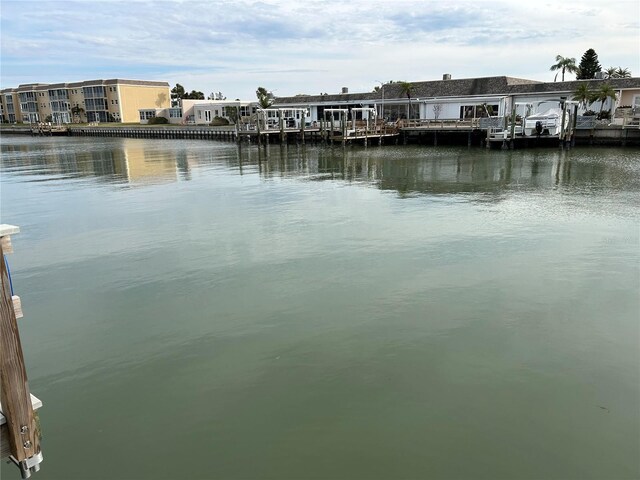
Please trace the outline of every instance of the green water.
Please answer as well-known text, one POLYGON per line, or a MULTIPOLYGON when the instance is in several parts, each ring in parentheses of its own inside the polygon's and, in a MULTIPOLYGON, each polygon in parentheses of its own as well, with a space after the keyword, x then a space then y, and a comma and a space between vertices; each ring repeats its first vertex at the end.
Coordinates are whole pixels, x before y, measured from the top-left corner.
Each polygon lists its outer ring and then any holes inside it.
MULTIPOLYGON (((597 149, 506 151, 424 147, 322 148, 271 145, 267 151, 222 142, 2 136, 1 221, 21 226, 10 260, 15 290, 22 298, 25 317, 19 323, 32 392, 42 399, 43 465, 34 479, 632 479, 640 476, 640 149, 597 149)), ((14 466, 2 464, 2 479, 20 478, 14 466)))

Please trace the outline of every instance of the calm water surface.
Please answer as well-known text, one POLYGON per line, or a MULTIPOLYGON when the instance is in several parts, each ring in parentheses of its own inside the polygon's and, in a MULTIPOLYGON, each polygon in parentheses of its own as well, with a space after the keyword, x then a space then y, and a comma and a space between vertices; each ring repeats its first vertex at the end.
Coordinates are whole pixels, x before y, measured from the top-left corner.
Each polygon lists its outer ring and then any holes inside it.
MULTIPOLYGON (((270 146, 268 151, 215 141, 2 137, 1 222, 21 225, 10 259, 15 290, 22 297, 25 316, 20 325, 31 388, 46 404, 40 412, 45 460, 37 479, 631 479, 640 476, 640 149, 535 150, 510 152, 427 147, 339 148, 270 146)), ((15 467, 2 465, 2 479, 19 478, 15 467)))

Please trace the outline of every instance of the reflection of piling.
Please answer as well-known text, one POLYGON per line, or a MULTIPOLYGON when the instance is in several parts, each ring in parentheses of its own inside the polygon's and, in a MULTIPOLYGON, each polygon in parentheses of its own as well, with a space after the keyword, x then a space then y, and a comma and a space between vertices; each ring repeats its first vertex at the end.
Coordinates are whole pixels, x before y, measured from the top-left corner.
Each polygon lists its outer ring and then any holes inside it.
POLYGON ((0 271, 2 291, 0 302, 0 375, 1 379, 0 400, 2 404, 2 423, 1 430, 2 456, 9 455, 11 460, 19 466, 23 478, 28 478, 34 472, 38 471, 43 458, 41 452, 39 427, 34 410, 34 403, 39 401, 30 395, 21 343, 17 323, 17 317, 22 316, 18 298, 12 295, 12 285, 4 254, 12 251, 9 236, 19 232, 19 228, 9 225, 0 225, 0 271))

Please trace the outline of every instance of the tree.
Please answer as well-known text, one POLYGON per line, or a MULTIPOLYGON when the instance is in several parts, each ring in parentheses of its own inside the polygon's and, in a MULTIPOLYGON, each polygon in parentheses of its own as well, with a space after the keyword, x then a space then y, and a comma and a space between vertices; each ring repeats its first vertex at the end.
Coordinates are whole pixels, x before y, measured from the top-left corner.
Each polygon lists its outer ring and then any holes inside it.
MULTIPOLYGON (((577 59, 573 58, 565 57, 558 55, 556 57, 556 63, 550 67, 550 71, 558 71, 562 73, 562 80, 564 83, 565 77, 565 72, 572 73, 576 73, 578 68, 575 63, 577 59)), ((557 73, 554 80, 555 82, 557 78, 557 73)))
POLYGON ((584 83, 579 85, 577 89, 574 92, 572 99, 579 102, 581 107, 586 110, 588 106, 594 101, 595 93, 589 89, 589 86, 584 83))
POLYGON ((597 53, 592 49, 588 49, 583 55, 579 64, 576 79, 591 79, 595 78, 596 72, 601 72, 602 68, 598 60, 597 53))
POLYGON ((273 95, 263 87, 259 87, 256 91, 256 95, 260 106, 263 109, 269 108, 273 103, 273 95))
POLYGON ((605 78, 609 79, 610 78, 616 78, 616 71, 617 71, 616 67, 610 67, 604 70, 605 76, 605 78))
POLYGON ((74 118, 77 116, 80 122, 81 118, 85 111, 83 108, 78 105, 75 105, 75 106, 71 108, 71 112, 74 118))
POLYGON ((409 113, 408 118, 412 117, 411 116, 411 96, 414 90, 414 86, 412 83, 404 81, 400 81, 402 82, 399 82, 400 90, 400 94, 402 95, 406 95, 409 101, 409 113))
POLYGON ((610 98, 615 101, 617 97, 617 92, 607 83, 603 83, 600 87, 594 94, 593 101, 600 101, 601 103, 599 117, 602 117, 602 114, 604 107, 605 102, 610 98))
POLYGON ((443 106, 442 104, 434 104, 432 108, 433 108, 434 116, 435 120, 438 120, 442 110, 443 106))
POLYGON ((631 73, 629 69, 627 68, 618 67, 615 72, 615 78, 631 78, 631 73))
POLYGON ((172 106, 176 106, 179 104, 179 100, 184 99, 188 99, 205 100, 204 92, 192 90, 190 93, 187 93, 182 85, 177 84, 171 91, 172 106))
POLYGON ((177 83, 175 87, 171 90, 171 102, 172 106, 177 106, 179 102, 179 100, 184 98, 185 96, 185 90, 183 86, 177 83))
POLYGON ((225 112, 225 116, 233 123, 236 123, 238 119, 238 107, 236 106, 225 106, 224 108, 225 112))
POLYGON ((631 73, 629 69, 620 67, 610 67, 604 70, 605 74, 605 78, 609 79, 612 78, 631 78, 631 73))
POLYGON ((197 91, 193 90, 189 93, 184 95, 182 98, 187 99, 204 100, 205 98, 204 93, 200 91, 197 91))

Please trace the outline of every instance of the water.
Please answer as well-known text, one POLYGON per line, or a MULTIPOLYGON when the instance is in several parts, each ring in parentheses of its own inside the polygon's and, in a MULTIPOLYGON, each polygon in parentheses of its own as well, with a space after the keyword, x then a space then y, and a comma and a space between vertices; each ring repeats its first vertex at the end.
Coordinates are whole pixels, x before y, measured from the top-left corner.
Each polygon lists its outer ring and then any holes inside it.
MULTIPOLYGON (((268 151, 216 142, 78 138, 2 137, 2 222, 21 225, 10 260, 16 292, 22 297, 25 316, 19 323, 32 391, 45 402, 41 412, 44 458, 38 479, 455 479, 637 479, 640 444, 640 149, 533 150, 509 152, 459 148, 391 147, 375 148, 269 147, 268 151)), ((19 478, 14 466, 2 465, 2 479, 19 478)))

